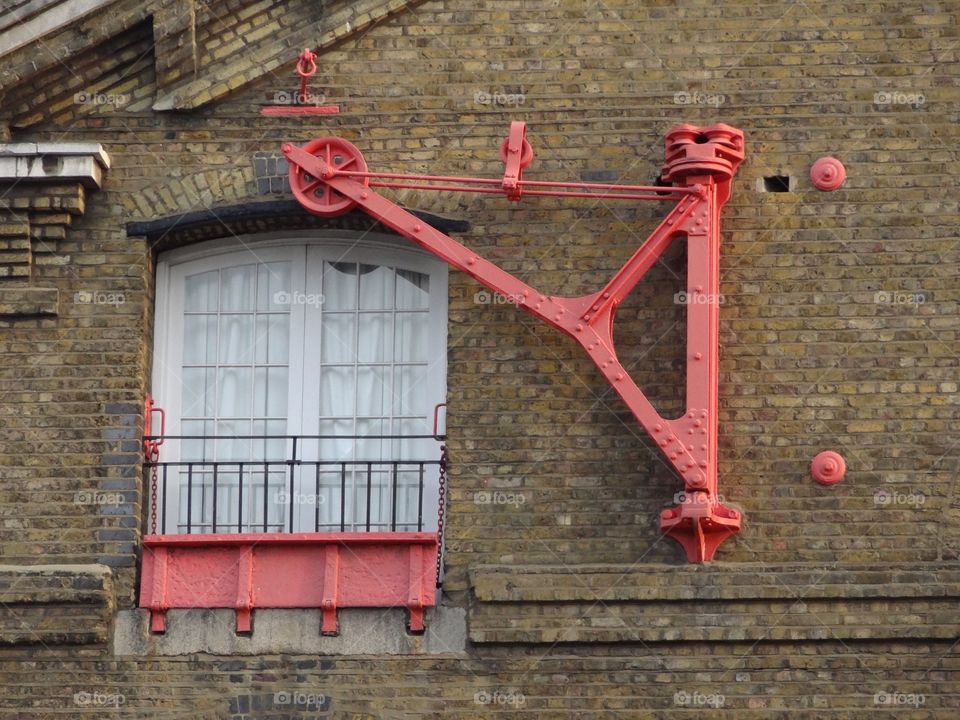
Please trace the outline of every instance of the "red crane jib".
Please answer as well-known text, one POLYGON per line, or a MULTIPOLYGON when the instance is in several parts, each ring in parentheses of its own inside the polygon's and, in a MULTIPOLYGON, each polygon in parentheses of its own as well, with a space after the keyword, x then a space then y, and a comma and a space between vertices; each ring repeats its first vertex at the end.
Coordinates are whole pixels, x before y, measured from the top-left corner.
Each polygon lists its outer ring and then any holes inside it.
POLYGON ((289 178, 293 194, 308 212, 324 217, 336 216, 357 207, 497 293, 513 298, 520 308, 578 341, 685 483, 681 503, 661 512, 660 530, 681 544, 691 562, 710 561, 721 542, 740 531, 741 513, 721 503, 718 494, 718 362, 720 210, 729 197, 732 178, 744 157, 744 138, 741 130, 722 124, 700 127, 683 124, 666 133, 662 180, 670 186, 644 186, 523 180, 523 171, 533 159, 533 151, 525 136, 525 122, 513 122, 500 151, 506 168, 502 179, 369 172, 361 152, 351 143, 336 137, 317 138, 300 147, 287 143, 282 148, 289 164, 289 178), (604 287, 593 294, 577 297, 547 296, 376 192, 377 187, 505 194, 513 202, 524 196, 584 197, 596 199, 676 201, 675 206, 641 246, 604 287), (661 417, 616 357, 612 329, 616 307, 679 235, 688 238, 686 412, 676 420, 661 417))

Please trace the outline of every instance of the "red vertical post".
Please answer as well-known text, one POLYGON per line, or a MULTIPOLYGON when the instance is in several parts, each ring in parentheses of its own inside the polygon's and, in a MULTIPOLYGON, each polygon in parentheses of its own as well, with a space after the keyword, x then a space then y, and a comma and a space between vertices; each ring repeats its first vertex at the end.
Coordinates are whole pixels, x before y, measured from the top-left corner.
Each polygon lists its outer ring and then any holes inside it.
POLYGON ((718 469, 719 359, 719 318, 723 298, 720 292, 720 209, 729 197, 732 177, 744 156, 743 137, 741 131, 722 125, 701 128, 685 125, 674 129, 666 136, 666 161, 663 178, 686 187, 699 187, 704 201, 695 213, 687 218, 681 228, 687 239, 688 266, 685 299, 687 305, 686 414, 679 422, 674 421, 676 435, 694 457, 700 473, 684 476, 684 490, 678 505, 661 513, 661 530, 681 544, 691 562, 710 561, 721 542, 740 531, 741 513, 724 505, 719 494, 718 469))

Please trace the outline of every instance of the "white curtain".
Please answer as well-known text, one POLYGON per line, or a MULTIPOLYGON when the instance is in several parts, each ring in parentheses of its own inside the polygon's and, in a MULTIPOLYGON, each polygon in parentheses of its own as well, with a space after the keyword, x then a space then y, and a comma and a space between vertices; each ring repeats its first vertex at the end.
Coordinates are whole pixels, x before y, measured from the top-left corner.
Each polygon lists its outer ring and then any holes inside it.
MULTIPOLYGON (((426 388, 429 277, 422 273, 383 266, 342 262, 324 264, 320 412, 320 434, 355 435, 361 437, 325 440, 320 443, 321 458, 350 464, 321 478, 323 529, 340 529, 341 490, 346 490, 344 521, 355 529, 366 529, 368 497, 371 529, 384 530, 393 527, 393 467, 378 461, 426 459, 416 442, 374 437, 410 433, 425 434, 426 388)), ((415 464, 397 466, 397 529, 415 529, 420 472, 415 464)))
MULTIPOLYGON (((253 435, 286 435, 289 374, 290 305, 281 295, 290 289, 291 265, 288 261, 237 265, 185 277, 181 418, 181 434, 204 435, 212 439, 183 442, 181 460, 229 463, 218 468, 216 527, 217 531, 264 530, 264 492, 268 494, 266 526, 269 530, 282 529, 282 511, 269 497, 283 486, 283 466, 256 465, 257 461, 285 459, 285 441, 249 438, 253 435), (240 484, 239 461, 247 463, 242 477, 244 498, 242 519, 239 513, 240 484)), ((213 468, 207 464, 196 466, 189 479, 190 492, 189 523, 192 531, 213 531, 213 468)), ((187 523, 188 472, 180 472, 179 526, 185 531, 187 523)))

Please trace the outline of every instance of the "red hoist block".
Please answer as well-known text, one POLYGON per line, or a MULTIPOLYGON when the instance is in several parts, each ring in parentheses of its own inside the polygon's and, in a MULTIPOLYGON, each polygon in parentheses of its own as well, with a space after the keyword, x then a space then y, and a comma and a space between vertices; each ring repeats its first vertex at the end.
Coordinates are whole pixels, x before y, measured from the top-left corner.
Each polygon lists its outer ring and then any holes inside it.
POLYGON ((673 187, 616 185, 523 180, 522 171, 533 160, 533 151, 525 137, 525 123, 514 122, 500 150, 506 169, 502 179, 369 172, 359 150, 345 140, 329 137, 316 139, 301 147, 283 144, 293 193, 308 212, 328 218, 357 207, 497 293, 516 298, 521 309, 577 340, 636 417, 684 483, 683 502, 661 513, 660 530, 680 543, 691 562, 711 561, 719 544, 740 530, 741 514, 719 501, 717 469, 720 209, 729 197, 731 180, 744 156, 743 132, 719 123, 705 128, 681 124, 665 135, 666 159, 661 177, 673 187), (376 192, 375 187, 506 194, 507 199, 518 202, 522 196, 587 197, 593 199, 677 201, 674 208, 610 281, 597 292, 579 297, 558 297, 545 295, 376 192), (617 306, 678 236, 688 239, 686 411, 681 418, 667 420, 660 416, 617 358, 612 329, 617 306))

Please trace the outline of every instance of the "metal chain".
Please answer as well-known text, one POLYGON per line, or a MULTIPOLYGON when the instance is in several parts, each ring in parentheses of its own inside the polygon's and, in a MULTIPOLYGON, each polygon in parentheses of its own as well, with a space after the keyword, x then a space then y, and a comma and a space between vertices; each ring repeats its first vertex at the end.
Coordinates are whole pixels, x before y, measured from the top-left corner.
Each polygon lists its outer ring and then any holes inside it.
POLYGON ((158 468, 157 464, 159 457, 159 449, 155 446, 151 446, 148 461, 151 465, 151 534, 156 535, 157 525, 158 468))
POLYGON ((437 572, 436 577, 437 587, 441 586, 441 577, 443 561, 443 557, 444 529, 446 488, 447 450, 445 443, 440 449, 441 452, 439 466, 439 490, 438 513, 438 535, 437 558, 437 572))

